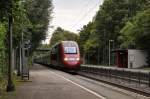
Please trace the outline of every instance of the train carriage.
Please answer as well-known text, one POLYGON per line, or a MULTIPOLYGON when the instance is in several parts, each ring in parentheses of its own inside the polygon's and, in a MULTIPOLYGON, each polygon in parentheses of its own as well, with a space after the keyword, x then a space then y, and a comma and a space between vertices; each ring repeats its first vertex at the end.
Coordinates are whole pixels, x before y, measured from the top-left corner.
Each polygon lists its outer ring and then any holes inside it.
POLYGON ((53 66, 57 66, 62 67, 68 70, 72 70, 79 69, 81 63, 80 60, 80 54, 78 44, 74 41, 63 41, 59 43, 58 43, 54 46, 52 48, 50 54, 50 62, 53 66))

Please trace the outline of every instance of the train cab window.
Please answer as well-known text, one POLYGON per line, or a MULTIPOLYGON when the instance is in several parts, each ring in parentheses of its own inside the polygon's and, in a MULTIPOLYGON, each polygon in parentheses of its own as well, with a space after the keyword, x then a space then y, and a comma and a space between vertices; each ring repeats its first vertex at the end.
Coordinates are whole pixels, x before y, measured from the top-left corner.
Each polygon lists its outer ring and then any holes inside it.
POLYGON ((64 50, 65 54, 76 54, 77 52, 77 51, 76 47, 64 47, 64 50))

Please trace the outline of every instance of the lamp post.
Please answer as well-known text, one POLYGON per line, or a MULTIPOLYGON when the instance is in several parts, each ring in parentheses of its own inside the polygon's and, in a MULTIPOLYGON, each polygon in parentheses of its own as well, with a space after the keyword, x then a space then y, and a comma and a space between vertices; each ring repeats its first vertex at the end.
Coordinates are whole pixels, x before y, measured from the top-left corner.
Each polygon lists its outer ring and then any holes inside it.
POLYGON ((9 60, 8 73, 8 81, 7 88, 7 92, 14 91, 14 85, 12 81, 12 72, 13 58, 12 52, 13 50, 12 37, 12 26, 13 22, 12 11, 12 0, 11 0, 10 4, 11 3, 10 7, 9 18, 9 23, 7 24, 9 24, 8 28, 9 42, 9 60))
MULTIPOLYGON (((109 67, 110 65, 110 46, 111 48, 110 44, 111 46, 111 42, 114 43, 114 40, 109 40, 109 67)), ((114 44, 113 43, 113 48, 114 48, 114 44)))

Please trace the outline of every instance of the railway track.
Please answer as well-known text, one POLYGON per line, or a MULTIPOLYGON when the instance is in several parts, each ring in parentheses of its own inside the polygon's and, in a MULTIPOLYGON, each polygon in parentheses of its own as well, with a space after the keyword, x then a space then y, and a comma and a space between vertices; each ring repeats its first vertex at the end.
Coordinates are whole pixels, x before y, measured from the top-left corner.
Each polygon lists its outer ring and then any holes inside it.
POLYGON ((142 95, 150 97, 150 90, 149 83, 148 81, 140 80, 140 81, 136 79, 129 79, 127 76, 126 78, 120 77, 116 77, 113 75, 114 76, 110 75, 105 75, 107 74, 100 75, 100 74, 95 72, 94 69, 88 71, 88 70, 87 68, 84 72, 83 67, 78 73, 79 75, 92 79, 105 83, 121 88, 126 89, 124 90, 128 90, 139 94, 143 94, 142 95))

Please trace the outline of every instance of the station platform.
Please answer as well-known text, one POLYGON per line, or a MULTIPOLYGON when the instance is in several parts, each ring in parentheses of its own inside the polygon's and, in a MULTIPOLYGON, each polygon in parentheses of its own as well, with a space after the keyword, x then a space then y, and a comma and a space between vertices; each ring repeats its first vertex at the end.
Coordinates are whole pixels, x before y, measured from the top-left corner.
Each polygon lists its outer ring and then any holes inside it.
POLYGON ((60 77, 56 74, 55 73, 56 70, 53 70, 49 68, 36 64, 35 64, 30 71, 30 80, 24 82, 16 88, 16 94, 14 98, 15 99, 103 99, 92 94, 87 91, 86 91, 82 88, 73 84, 66 80, 61 77, 60 77))
POLYGON ((24 81, 18 86, 16 86, 15 96, 7 99, 120 99, 121 96, 121 99, 149 99, 149 97, 146 97, 142 95, 140 95, 136 93, 112 86, 104 83, 93 80, 76 74, 71 74, 57 70, 51 68, 36 64, 34 64, 34 65, 30 71, 30 80, 24 81))

